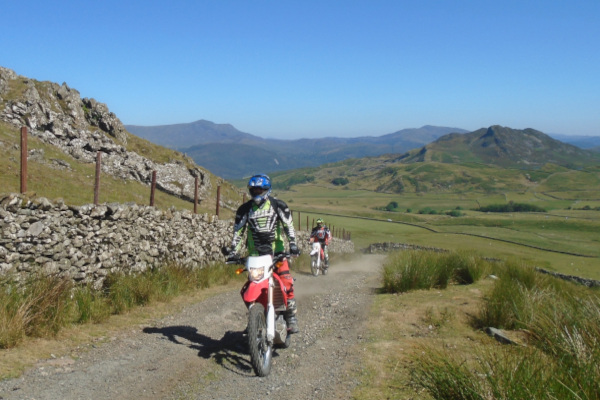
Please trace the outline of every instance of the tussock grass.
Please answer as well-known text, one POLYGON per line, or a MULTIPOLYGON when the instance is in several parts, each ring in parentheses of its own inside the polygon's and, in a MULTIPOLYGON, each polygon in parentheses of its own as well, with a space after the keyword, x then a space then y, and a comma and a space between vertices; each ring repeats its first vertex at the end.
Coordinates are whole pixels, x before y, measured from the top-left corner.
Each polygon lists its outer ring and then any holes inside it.
POLYGON ((395 252, 388 257, 383 269, 383 291, 387 293, 405 292, 412 290, 437 288, 442 289, 447 287, 450 282, 454 282, 462 284, 472 283, 480 279, 489 268, 489 262, 469 252, 459 252, 437 253, 432 251, 418 250, 395 252))
POLYGON ((204 268, 190 269, 175 265, 170 265, 133 275, 115 274, 108 275, 101 290, 96 290, 89 285, 75 286, 68 280, 50 276, 36 276, 22 283, 15 282, 6 278, 0 283, 0 349, 15 347, 26 337, 53 337, 64 327, 73 324, 102 322, 112 315, 124 313, 135 307, 157 302, 165 302, 184 293, 227 283, 236 276, 233 268, 226 267, 223 263, 217 263, 204 268))
POLYGON ((517 261, 494 264, 494 272, 499 278, 485 298, 478 315, 474 320, 474 327, 479 328, 489 326, 511 330, 520 330, 527 333, 527 347, 521 347, 492 344, 476 346, 473 354, 460 354, 441 351, 431 346, 422 348, 415 358, 413 378, 416 385, 427 390, 434 399, 596 399, 600 398, 600 305, 600 298, 596 291, 535 272, 533 267, 517 261))
POLYGON ((15 282, 6 279, 1 282, 0 301, 0 348, 14 347, 24 336, 36 337, 53 336, 69 321, 70 307, 70 297, 71 282, 55 277, 45 277, 38 275, 33 275, 21 286, 15 282))

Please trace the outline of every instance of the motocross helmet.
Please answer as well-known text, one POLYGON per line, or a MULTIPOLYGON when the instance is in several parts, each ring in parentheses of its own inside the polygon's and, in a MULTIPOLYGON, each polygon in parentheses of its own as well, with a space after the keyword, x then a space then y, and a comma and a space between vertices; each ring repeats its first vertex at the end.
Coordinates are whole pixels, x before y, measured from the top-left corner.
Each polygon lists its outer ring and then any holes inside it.
POLYGON ((266 175, 262 174, 258 174, 251 177, 248 183, 248 188, 250 195, 255 203, 259 204, 266 200, 271 192, 271 182, 270 178, 266 175))
POLYGON ((316 221, 317 226, 322 226, 324 223, 323 219, 319 218, 316 221))

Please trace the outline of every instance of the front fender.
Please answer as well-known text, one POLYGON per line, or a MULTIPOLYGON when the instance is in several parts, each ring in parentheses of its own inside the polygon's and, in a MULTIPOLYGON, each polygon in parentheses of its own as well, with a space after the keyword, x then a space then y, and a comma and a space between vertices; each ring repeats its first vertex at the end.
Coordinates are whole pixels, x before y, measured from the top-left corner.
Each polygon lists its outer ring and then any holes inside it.
POLYGON ((248 282, 245 286, 245 290, 243 290, 242 295, 243 300, 247 303, 251 303, 259 301, 262 303, 266 303, 266 299, 268 294, 268 280, 257 283, 253 282, 248 282), (265 299, 265 301, 260 301, 261 297, 265 299))

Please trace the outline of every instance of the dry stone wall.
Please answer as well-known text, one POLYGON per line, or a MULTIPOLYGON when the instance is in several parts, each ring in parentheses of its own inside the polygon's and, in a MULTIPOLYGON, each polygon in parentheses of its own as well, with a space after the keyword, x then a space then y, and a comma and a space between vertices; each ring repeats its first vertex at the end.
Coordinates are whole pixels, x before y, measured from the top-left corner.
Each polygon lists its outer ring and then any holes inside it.
MULTIPOLYGON (((188 211, 162 211, 150 206, 142 206, 131 203, 123 204, 115 203, 95 205, 69 206, 59 201, 53 203, 43 197, 31 198, 19 194, 0 195, 0 275, 13 273, 21 280, 31 274, 39 272, 67 277, 77 282, 90 283, 98 288, 109 272, 135 273, 170 262, 191 268, 202 267, 213 261, 224 259, 219 249, 231 242, 233 220, 224 221, 206 214, 194 214, 188 211)), ((334 239, 330 247, 331 252, 354 252, 353 242, 334 239)), ((302 251, 308 251, 308 232, 298 232, 298 244, 302 251)))

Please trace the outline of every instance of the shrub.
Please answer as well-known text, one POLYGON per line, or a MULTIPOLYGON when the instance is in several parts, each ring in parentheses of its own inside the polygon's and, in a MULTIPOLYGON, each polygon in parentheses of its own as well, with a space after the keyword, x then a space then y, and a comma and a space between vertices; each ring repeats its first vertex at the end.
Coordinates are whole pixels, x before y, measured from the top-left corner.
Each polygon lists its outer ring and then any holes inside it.
POLYGON ((330 182, 333 184, 337 186, 341 185, 345 185, 349 183, 349 181, 347 178, 337 177, 339 178, 335 178, 330 182))
POLYGON ((531 204, 521 203, 516 203, 511 201, 507 204, 495 204, 482 207, 479 208, 478 211, 485 212, 539 212, 547 212, 544 208, 531 204))
POLYGON ((447 211, 446 214, 447 215, 454 217, 459 217, 464 215, 463 213, 457 210, 450 210, 452 211, 447 211))

